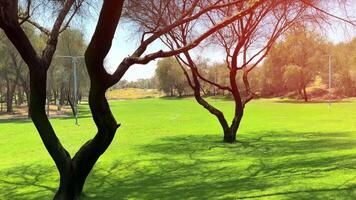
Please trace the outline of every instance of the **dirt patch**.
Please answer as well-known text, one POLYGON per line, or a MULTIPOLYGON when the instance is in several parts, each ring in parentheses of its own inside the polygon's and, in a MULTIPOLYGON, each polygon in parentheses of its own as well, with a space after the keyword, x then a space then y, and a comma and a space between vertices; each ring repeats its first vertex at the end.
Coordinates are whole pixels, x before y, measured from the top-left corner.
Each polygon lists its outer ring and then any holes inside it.
MULTIPOLYGON (((10 113, 5 112, 5 110, 1 111, 0 112, 0 120, 9 119, 24 119, 28 118, 28 109, 27 105, 23 105, 15 107, 14 108, 14 112, 10 113)), ((55 105, 50 105, 50 108, 49 117, 67 117, 71 115, 72 113, 70 106, 62 106, 61 110, 59 111, 58 112, 58 107, 55 105)))

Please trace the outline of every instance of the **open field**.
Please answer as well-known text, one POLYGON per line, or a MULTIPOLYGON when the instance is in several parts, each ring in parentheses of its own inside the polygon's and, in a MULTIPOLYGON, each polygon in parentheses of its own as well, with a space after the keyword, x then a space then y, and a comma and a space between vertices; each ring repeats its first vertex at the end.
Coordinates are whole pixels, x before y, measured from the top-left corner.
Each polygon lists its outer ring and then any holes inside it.
MULTIPOLYGON (((84 189, 84 199, 203 199, 356 199, 356 101, 336 103, 329 109, 326 103, 283 103, 272 100, 256 100, 247 105, 246 112, 238 136, 241 143, 233 144, 223 144, 221 130, 215 118, 202 108, 192 99, 140 99, 142 100, 111 101, 111 107, 117 119, 122 125, 118 131, 116 137, 106 153, 101 157, 88 179, 84 189)), ((29 120, 0 120, 0 199, 22 200, 27 199, 50 199, 56 190, 58 177, 54 164, 47 154, 33 125, 29 120)), ((74 126, 74 120, 70 118, 50 119, 65 147, 73 154, 79 147, 95 133, 95 128, 86 105, 80 105, 80 126, 74 126)), ((231 116, 232 101, 212 100, 209 100, 219 106, 231 116)))
POLYGON ((115 100, 122 99, 134 99, 151 98, 160 97, 164 96, 164 93, 156 89, 150 89, 130 88, 126 88, 124 89, 117 89, 108 91, 106 96, 107 96, 108 99, 117 99, 115 100))

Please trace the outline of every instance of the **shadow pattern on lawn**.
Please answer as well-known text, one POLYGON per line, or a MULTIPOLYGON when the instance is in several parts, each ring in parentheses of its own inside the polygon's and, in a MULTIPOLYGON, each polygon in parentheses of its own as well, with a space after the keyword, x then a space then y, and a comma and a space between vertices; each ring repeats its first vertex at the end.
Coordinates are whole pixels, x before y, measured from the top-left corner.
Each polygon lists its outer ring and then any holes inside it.
MULTIPOLYGON (((119 157, 108 166, 99 164, 93 171, 89 177, 85 187, 83 199, 163 199, 356 199, 356 142, 355 133, 343 132, 315 133, 276 132, 267 134, 255 133, 240 137, 242 141, 235 144, 225 144, 216 140, 218 135, 194 135, 167 137, 153 144, 136 146, 138 154, 130 157, 132 159, 121 161, 119 157)), ((35 166, 23 166, 0 172, 0 198, 11 199, 48 199, 55 193, 57 181, 50 178, 57 177, 54 167, 34 165, 35 166)))

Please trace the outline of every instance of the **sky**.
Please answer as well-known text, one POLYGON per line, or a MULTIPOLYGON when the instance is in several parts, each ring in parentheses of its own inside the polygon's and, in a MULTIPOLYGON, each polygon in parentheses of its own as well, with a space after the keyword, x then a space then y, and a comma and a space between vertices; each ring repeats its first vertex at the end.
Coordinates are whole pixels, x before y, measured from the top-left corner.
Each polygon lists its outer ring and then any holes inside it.
MULTIPOLYGON (((118 30, 116 32, 112 47, 109 53, 106 58, 106 68, 108 72, 113 72, 122 60, 129 55, 131 55, 137 47, 140 40, 139 36, 133 32, 133 28, 128 26, 127 24, 119 24, 118 30)), ((325 29, 322 34, 330 41, 334 43, 337 43, 350 40, 356 36, 356 29, 346 29, 341 25, 339 25, 343 23, 336 23, 331 26, 326 28, 325 29)), ((124 79, 130 81, 134 81, 138 79, 145 78, 149 78, 153 76, 156 68, 157 60, 156 60, 144 65, 133 65, 126 73, 123 78, 124 79)), ((221 61, 225 57, 222 52, 217 52, 216 49, 209 48, 205 50, 199 49, 197 50, 198 54, 203 55, 211 61, 216 62, 221 61)), ((85 39, 89 42, 92 35, 95 29, 96 22, 94 16, 94 19, 84 25, 85 33, 85 39)), ((164 45, 158 42, 151 45, 147 50, 147 52, 152 52, 163 49, 164 51, 164 45)))

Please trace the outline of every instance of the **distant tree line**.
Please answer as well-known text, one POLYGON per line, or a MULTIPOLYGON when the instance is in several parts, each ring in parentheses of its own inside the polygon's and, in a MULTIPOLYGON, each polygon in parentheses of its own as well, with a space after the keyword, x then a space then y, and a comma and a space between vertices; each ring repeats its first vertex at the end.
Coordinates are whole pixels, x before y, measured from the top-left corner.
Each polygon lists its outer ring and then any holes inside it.
POLYGON ((308 101, 312 97, 328 96, 329 72, 329 57, 331 68, 331 78, 332 96, 329 98, 343 98, 356 96, 356 43, 356 39, 346 42, 338 44, 333 44, 329 42, 318 33, 298 27, 300 28, 290 30, 285 36, 285 38, 274 45, 262 66, 256 72, 256 77, 260 77, 254 80, 255 89, 261 97, 271 97, 286 96, 292 98, 302 99, 308 101))
MULTIPOLYGON (((347 42, 336 44, 327 41, 322 35, 318 33, 299 26, 291 29, 273 46, 263 62, 252 72, 249 78, 251 89, 257 96, 262 98, 285 97, 307 101, 314 97, 319 97, 328 96, 329 74, 329 55, 332 68, 331 76, 332 96, 329 98, 339 98, 352 97, 356 96, 356 39, 347 42)), ((184 74, 180 67, 178 62, 173 58, 165 58, 158 61, 155 77, 151 79, 143 80, 151 84, 145 84, 161 90, 168 96, 176 96, 193 95, 193 92, 185 79, 184 74)), ((211 80, 220 85, 227 85, 229 81, 228 71, 224 63, 212 63, 207 60, 197 58, 196 62, 201 74, 209 80, 211 80)), ((201 83, 201 92, 206 96, 219 95, 225 96, 229 95, 226 91, 212 85, 201 83)), ((244 85, 241 80, 242 73, 238 73, 236 80, 239 86, 242 91, 244 85)))

